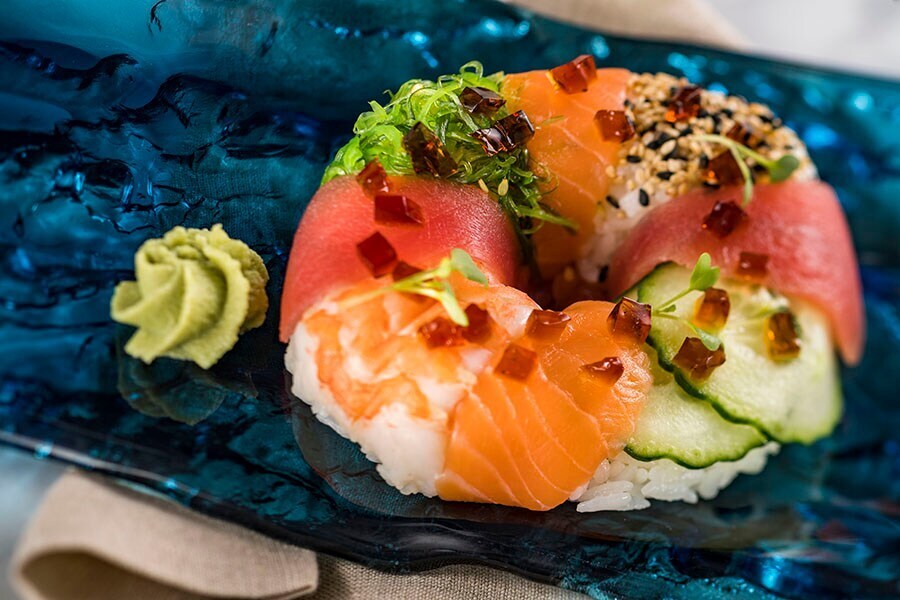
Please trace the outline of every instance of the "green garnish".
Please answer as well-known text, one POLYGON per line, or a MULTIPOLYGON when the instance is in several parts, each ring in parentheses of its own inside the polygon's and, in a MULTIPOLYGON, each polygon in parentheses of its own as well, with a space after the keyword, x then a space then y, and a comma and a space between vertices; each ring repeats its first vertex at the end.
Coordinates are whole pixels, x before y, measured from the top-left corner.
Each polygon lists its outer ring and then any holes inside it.
POLYGON ((477 267, 468 253, 456 247, 451 252, 449 257, 443 258, 436 268, 419 272, 380 288, 349 298, 341 303, 341 308, 350 308, 392 291, 420 295, 432 298, 441 303, 454 323, 464 327, 469 325, 468 317, 458 302, 449 280, 452 273, 457 272, 467 279, 488 286, 487 276, 477 267))
POLYGON ((492 126, 493 122, 509 114, 505 106, 490 114, 469 114, 458 97, 465 87, 479 87, 498 92, 503 78, 503 72, 484 76, 482 64, 473 61, 462 66, 458 74, 440 76, 436 81, 414 79, 403 84, 384 106, 374 101, 370 102, 371 110, 361 114, 354 125, 354 137, 338 151, 324 173, 323 184, 338 176, 358 174, 370 160, 377 158, 388 174, 407 175, 414 173, 413 163, 403 144, 403 138, 418 121, 436 134, 460 169, 447 179, 467 184, 479 184, 495 198, 511 218, 527 258, 531 250, 527 236, 546 222, 558 224, 572 230, 578 229, 576 223, 559 215, 541 202, 541 193, 538 186, 543 180, 530 169, 527 149, 523 147, 489 156, 472 132, 492 126))
POLYGON ((715 285, 720 275, 720 268, 713 266, 709 253, 703 253, 698 259, 692 271, 688 288, 680 292, 658 306, 651 311, 651 316, 672 319, 681 321, 694 331, 706 348, 712 351, 717 350, 721 345, 721 341, 716 335, 698 327, 689 320, 672 314, 676 309, 676 302, 691 292, 704 292, 715 285))
POLYGON ((771 181, 776 183, 787 180, 801 164, 795 156, 788 154, 776 159, 770 159, 744 145, 726 136, 715 134, 700 134, 693 137, 699 140, 717 143, 726 147, 732 153, 744 178, 743 205, 748 204, 752 198, 754 184, 752 174, 746 160, 750 159, 767 170, 771 181))

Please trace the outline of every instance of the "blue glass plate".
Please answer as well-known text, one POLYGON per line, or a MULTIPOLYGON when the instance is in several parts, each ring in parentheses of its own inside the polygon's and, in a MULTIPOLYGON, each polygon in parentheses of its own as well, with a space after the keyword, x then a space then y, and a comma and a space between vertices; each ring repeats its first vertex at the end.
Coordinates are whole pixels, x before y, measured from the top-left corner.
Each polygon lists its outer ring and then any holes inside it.
POLYGON ((0 440, 141 484, 193 507, 290 541, 385 569, 404 571, 463 561, 489 564, 602 597, 880 597, 897 595, 900 553, 900 243, 900 84, 692 47, 610 37, 541 19, 501 4, 466 0, 426 3, 410 0, 232 0, 4 0, 0 9, 0 440), (844 373, 848 414, 834 436, 814 446, 786 448, 760 476, 741 478, 715 501, 692 505, 662 503, 635 513, 577 514, 570 505, 542 514, 498 507, 447 503, 402 495, 385 485, 355 447, 314 420, 305 405, 290 396, 275 330, 277 301, 292 233, 331 153, 347 138, 353 118, 371 98, 409 78, 451 72, 470 59, 481 59, 489 70, 515 71, 555 65, 587 51, 605 65, 683 74, 702 84, 769 103, 807 142, 824 178, 836 187, 849 216, 863 267, 870 337, 863 365, 844 373), (133 252, 141 242, 178 224, 201 227, 217 222, 261 252, 272 275, 270 318, 211 371, 164 360, 147 367, 122 354, 129 332, 109 322, 108 303, 115 282, 131 276, 133 252))

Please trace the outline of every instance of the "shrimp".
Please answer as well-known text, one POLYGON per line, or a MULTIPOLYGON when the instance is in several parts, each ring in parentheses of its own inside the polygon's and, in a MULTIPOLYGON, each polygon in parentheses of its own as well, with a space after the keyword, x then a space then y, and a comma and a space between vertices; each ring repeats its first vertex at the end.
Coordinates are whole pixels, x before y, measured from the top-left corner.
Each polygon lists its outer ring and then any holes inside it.
POLYGON ((539 335, 528 329, 529 318, 539 307, 522 291, 496 283, 484 286, 454 275, 452 282, 460 306, 485 310, 489 318, 482 332, 454 329, 438 302, 393 291, 347 308, 344 301, 385 283, 369 279, 328 297, 306 312, 290 341, 286 362, 294 377, 292 393, 310 404, 318 418, 360 446, 387 482, 404 493, 419 493, 448 500, 497 503, 537 510, 551 510, 584 488, 602 461, 619 452, 633 431, 651 381, 649 360, 639 341, 612 336, 607 320, 613 305, 606 302, 582 302, 567 308, 565 329, 555 335, 539 335), (622 366, 621 376, 613 381, 596 375, 583 367, 614 356, 622 366), (507 370, 510 350, 531 368, 507 370), (422 330, 439 329, 430 339, 422 330), (438 340, 440 331, 451 334, 438 340))

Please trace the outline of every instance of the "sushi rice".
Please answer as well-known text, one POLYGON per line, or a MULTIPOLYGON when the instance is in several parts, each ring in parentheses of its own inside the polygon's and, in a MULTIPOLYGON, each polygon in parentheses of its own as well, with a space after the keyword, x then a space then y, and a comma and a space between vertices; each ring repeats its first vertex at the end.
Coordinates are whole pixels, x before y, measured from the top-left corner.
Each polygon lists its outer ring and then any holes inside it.
MULTIPOLYGON (((317 348, 317 340, 300 324, 288 347, 286 366, 293 375, 292 393, 304 399, 318 419, 342 436, 358 443, 367 457, 376 464, 377 471, 388 483, 405 494, 420 493, 431 497, 435 496, 434 474, 439 472, 444 459, 445 435, 443 429, 434 427, 408 414, 404 407, 397 405, 385 408, 363 428, 354 428, 348 423, 328 390, 320 384, 315 361, 311 359, 317 348)), ((610 460, 604 460, 590 481, 570 498, 581 512, 640 510, 649 507, 652 500, 696 503, 700 498, 707 500, 714 498, 740 474, 757 474, 765 468, 768 458, 778 452, 781 446, 771 442, 753 450, 737 461, 722 461, 702 469, 689 469, 667 459, 640 462, 623 451, 610 460)))

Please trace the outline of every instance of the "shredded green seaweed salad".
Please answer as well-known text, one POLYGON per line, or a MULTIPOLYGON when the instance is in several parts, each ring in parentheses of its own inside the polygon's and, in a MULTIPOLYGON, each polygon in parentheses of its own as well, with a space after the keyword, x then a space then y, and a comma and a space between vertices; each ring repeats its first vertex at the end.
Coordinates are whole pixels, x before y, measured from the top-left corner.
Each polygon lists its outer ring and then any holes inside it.
POLYGON ((494 121, 510 114, 505 106, 490 116, 469 113, 460 102, 459 95, 467 87, 482 87, 498 93, 503 76, 502 72, 484 76, 482 64, 474 61, 462 66, 458 74, 440 76, 436 81, 416 79, 406 82, 394 93, 387 92, 391 99, 384 106, 374 101, 369 102, 371 110, 361 114, 354 125, 354 137, 338 151, 324 173, 323 184, 338 176, 358 174, 370 160, 377 158, 388 174, 406 175, 414 173, 412 161, 403 144, 403 137, 417 122, 421 122, 438 136, 460 169, 448 179, 467 184, 477 184, 497 199, 501 206, 510 216, 528 258, 532 255, 528 236, 548 221, 574 230, 578 225, 559 215, 542 202, 538 184, 545 182, 530 168, 528 153, 524 147, 490 156, 486 154, 480 142, 470 135, 477 130, 490 127, 494 121))

